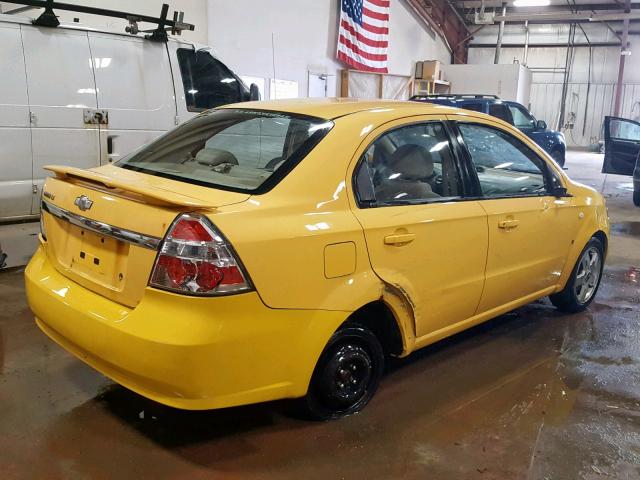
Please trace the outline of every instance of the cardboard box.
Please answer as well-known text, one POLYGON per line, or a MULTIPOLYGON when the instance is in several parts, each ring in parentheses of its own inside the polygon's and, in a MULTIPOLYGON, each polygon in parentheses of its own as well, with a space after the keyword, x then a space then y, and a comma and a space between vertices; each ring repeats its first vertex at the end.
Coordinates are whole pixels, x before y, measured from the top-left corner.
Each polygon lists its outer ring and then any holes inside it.
POLYGON ((441 79, 441 66, 440 61, 436 60, 429 60, 423 61, 416 62, 415 79, 433 80, 441 79))

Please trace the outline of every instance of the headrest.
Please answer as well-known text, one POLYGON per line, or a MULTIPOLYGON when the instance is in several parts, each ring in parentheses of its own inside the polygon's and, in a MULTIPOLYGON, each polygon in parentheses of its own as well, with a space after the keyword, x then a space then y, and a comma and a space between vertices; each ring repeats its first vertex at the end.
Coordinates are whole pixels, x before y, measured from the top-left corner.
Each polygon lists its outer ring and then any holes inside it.
POLYGON ((433 161, 429 152, 426 148, 415 144, 407 144, 398 148, 392 155, 389 165, 393 173, 400 173, 400 179, 407 180, 421 180, 429 177, 433 175, 434 169, 433 161))
POLYGON ((212 148, 203 148, 196 154, 195 158, 198 163, 209 166, 214 166, 222 164, 227 164, 238 165, 238 162, 235 156, 230 152, 225 150, 212 148))

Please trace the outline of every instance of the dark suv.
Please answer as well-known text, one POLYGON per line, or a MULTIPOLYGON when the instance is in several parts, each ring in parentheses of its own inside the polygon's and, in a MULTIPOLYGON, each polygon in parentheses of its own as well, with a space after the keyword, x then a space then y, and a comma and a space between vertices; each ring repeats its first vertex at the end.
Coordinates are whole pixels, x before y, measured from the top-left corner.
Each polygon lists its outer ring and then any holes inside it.
POLYGON ((491 115, 503 120, 519 129, 545 150, 560 166, 564 166, 566 149, 565 139, 563 133, 548 129, 545 121, 536 119, 523 105, 512 101, 504 101, 494 95, 435 94, 433 95, 417 95, 410 98, 411 101, 426 102, 439 104, 471 110, 491 115))

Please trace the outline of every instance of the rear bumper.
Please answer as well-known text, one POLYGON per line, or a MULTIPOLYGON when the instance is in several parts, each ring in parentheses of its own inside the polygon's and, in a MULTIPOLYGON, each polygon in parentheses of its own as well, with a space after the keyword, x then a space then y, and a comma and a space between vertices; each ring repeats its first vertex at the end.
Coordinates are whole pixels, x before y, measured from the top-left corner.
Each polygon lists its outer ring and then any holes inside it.
POLYGON ((131 390, 161 403, 182 409, 212 409, 304 395, 317 359, 329 338, 347 316, 348 312, 296 310, 277 310, 266 307, 255 292, 226 297, 204 298, 183 296, 148 288, 140 304, 131 309, 107 299, 75 283, 59 273, 51 264, 40 246, 25 271, 27 297, 39 327, 57 343, 100 372, 131 390))

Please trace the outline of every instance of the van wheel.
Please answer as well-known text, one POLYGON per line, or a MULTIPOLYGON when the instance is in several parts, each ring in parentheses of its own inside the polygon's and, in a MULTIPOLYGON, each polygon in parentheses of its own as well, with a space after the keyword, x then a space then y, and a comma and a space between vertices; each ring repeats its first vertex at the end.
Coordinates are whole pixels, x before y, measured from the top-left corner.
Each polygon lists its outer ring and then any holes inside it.
POLYGON ((378 387, 384 368, 384 354, 379 341, 369 329, 360 325, 354 324, 337 331, 331 338, 320 357, 313 373, 308 392, 303 401, 303 406, 307 414, 312 418, 322 420, 335 419, 356 413, 362 409, 373 396, 378 387))
POLYGON ((563 154, 561 150, 554 150, 550 155, 554 160, 560 167, 564 167, 565 161, 565 155, 563 154))
POLYGON ((550 300, 559 310, 572 313, 582 311, 593 301, 599 286, 602 274, 604 259, 604 250, 602 242, 593 236, 582 252, 565 287, 562 291, 550 296, 550 300))
POLYGON ((640 207, 640 189, 638 190, 634 190, 633 195, 633 202, 635 206, 640 207))

